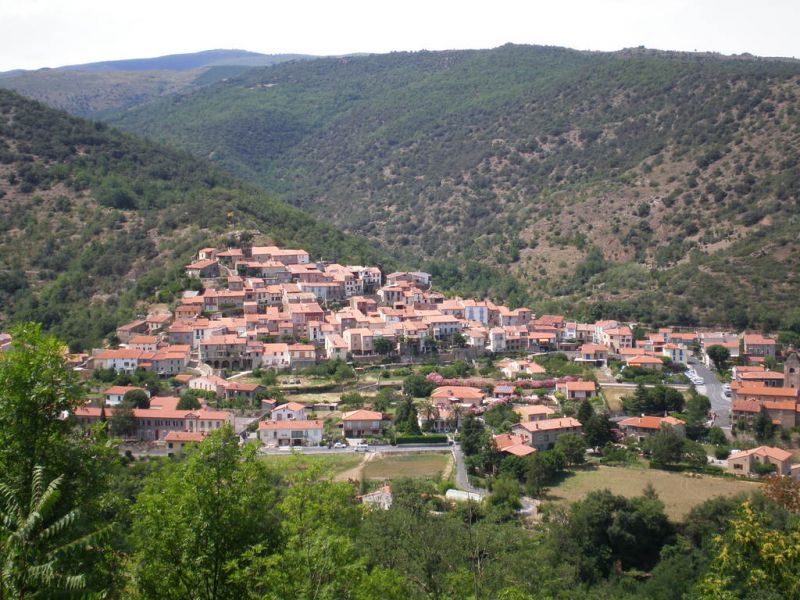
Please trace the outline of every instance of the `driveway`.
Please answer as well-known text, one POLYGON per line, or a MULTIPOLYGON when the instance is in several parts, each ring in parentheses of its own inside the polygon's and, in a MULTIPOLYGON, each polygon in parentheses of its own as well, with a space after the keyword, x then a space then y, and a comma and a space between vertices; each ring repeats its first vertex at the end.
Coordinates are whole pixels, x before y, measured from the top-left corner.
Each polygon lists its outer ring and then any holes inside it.
POLYGON ((465 491, 485 496, 488 492, 484 489, 475 487, 470 484, 465 463, 464 456, 459 444, 455 444, 452 449, 455 465, 455 479, 457 487, 465 491))

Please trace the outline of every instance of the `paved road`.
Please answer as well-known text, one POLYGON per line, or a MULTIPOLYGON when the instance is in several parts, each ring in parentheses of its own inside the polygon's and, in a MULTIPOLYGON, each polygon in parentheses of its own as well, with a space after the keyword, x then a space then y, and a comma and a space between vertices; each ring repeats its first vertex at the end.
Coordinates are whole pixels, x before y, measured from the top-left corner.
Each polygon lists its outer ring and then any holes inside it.
MULTIPOLYGON (((411 453, 434 452, 441 452, 449 450, 451 447, 446 444, 422 444, 418 445, 400 445, 396 446, 386 445, 370 445, 368 452, 379 452, 387 454, 396 453, 411 453)), ((341 449, 324 447, 295 447, 291 449, 302 454, 331 454, 354 453, 356 452, 355 446, 341 449)), ((260 454, 267 455, 282 455, 289 454, 290 450, 283 450, 262 447, 259 451, 260 454)))
POLYGON ((459 444, 455 444, 452 449, 455 465, 455 478, 457 487, 465 491, 477 494, 483 496, 487 494, 487 490, 472 486, 469 480, 465 463, 464 456, 459 444))
POLYGON ((731 399, 725 396, 723 386, 717 379, 715 375, 699 361, 691 365, 703 380, 705 384, 697 386, 698 391, 708 397, 711 403, 711 410, 715 416, 715 425, 725 429, 730 429, 730 421, 731 399))

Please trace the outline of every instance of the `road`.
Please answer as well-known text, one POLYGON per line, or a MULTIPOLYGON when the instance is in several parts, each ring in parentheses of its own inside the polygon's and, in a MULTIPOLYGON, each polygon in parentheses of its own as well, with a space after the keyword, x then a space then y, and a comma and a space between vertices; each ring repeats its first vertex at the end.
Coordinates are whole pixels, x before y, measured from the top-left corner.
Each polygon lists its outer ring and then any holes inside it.
POLYGON ((469 481, 464 456, 459 444, 455 444, 452 449, 455 465, 455 478, 457 487, 465 491, 477 494, 484 497, 487 493, 485 489, 473 487, 469 481))
POLYGON ((714 374, 699 361, 691 365, 695 370, 700 378, 704 381, 703 385, 697 385, 698 391, 708 397, 711 403, 711 410, 715 417, 715 425, 727 430, 730 428, 730 421, 731 399, 725 396, 723 385, 719 382, 714 374))
MULTIPOLYGON (((368 452, 380 452, 385 454, 402 453, 441 452, 449 450, 451 447, 446 444, 421 444, 417 445, 400 445, 396 446, 386 445, 370 445, 368 452)), ((291 449, 301 454, 332 454, 353 453, 357 450, 352 446, 347 448, 337 449, 329 448, 324 447, 294 447, 291 449)), ((263 447, 259 449, 259 454, 266 455, 282 455, 291 454, 288 448, 284 450, 263 447)))

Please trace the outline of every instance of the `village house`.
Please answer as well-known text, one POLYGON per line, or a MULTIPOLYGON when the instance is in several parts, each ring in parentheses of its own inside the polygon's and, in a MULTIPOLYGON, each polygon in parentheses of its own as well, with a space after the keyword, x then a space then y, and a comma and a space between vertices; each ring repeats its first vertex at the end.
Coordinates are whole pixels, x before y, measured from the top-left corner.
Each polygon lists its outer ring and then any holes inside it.
POLYGON ((305 405, 297 402, 288 402, 275 407, 270 411, 270 420, 276 421, 299 420, 306 420, 307 416, 305 410, 305 405))
POLYGON ((662 348, 662 354, 671 360, 674 364, 687 364, 688 356, 686 348, 680 345, 673 343, 666 343, 662 348))
POLYGON ((435 404, 439 402, 446 402, 450 404, 457 404, 475 406, 480 406, 485 398, 484 392, 478 388, 466 386, 442 386, 434 389, 431 395, 431 399, 435 404))
POLYGON ((112 386, 103 392, 106 406, 115 406, 121 404, 126 393, 133 391, 143 391, 149 398, 150 394, 146 389, 140 387, 130 386, 112 386))
POLYGON ((194 447, 201 443, 205 439, 207 434, 204 432, 193 432, 169 431, 164 438, 168 451, 168 456, 172 457, 177 454, 181 454, 186 447, 194 447))
POLYGON ((564 382, 556 383, 556 391, 562 393, 567 400, 580 400, 592 397, 596 394, 596 384, 592 381, 568 381, 564 382))
POLYGON ((576 419, 569 417, 557 418, 522 422, 515 424, 512 428, 511 433, 522 436, 525 440, 526 444, 540 451, 553 448, 558 437, 567 433, 579 435, 582 433, 582 427, 580 422, 576 419))
POLYGON ((145 320, 136 320, 118 327, 115 332, 120 343, 127 343, 133 335, 145 334, 149 331, 145 320))
POLYGON ((536 452, 536 449, 527 444, 527 438, 522 435, 506 433, 492 436, 496 448, 504 453, 520 457, 523 457, 536 452))
POLYGON ((343 431, 344 436, 348 438, 359 438, 367 436, 381 436, 384 425, 384 421, 382 413, 364 409, 361 409, 343 413, 342 417, 343 431))
POLYGON ((681 436, 685 436, 685 421, 669 416, 665 417, 651 416, 635 417, 627 418, 619 422, 618 426, 626 437, 632 437, 641 442, 651 435, 659 431, 662 427, 666 426, 670 427, 681 436))
POLYGON ((273 421, 260 421, 257 435, 260 441, 265 445, 269 447, 294 446, 318 446, 322 443, 323 429, 323 422, 319 420, 295 420, 273 421))
POLYGON ((201 279, 216 278, 220 276, 219 262, 215 259, 202 259, 185 266, 185 271, 187 276, 201 279))
POLYGON ((533 405, 520 405, 513 408, 514 412, 518 414, 521 422, 528 422, 544 420, 551 418, 554 413, 555 415, 555 410, 547 406, 539 404, 533 405))
POLYGON ((664 363, 660 358, 654 356, 643 354, 625 357, 626 362, 628 367, 650 369, 660 371, 663 369, 664 363))
POLYGON ((764 336, 758 333, 745 333, 742 337, 744 354, 750 357, 775 357, 776 353, 776 340, 764 336))
POLYGON ((585 343, 578 350, 578 354, 574 361, 581 362, 590 363, 596 366, 605 366, 607 362, 609 353, 609 348, 605 345, 590 343, 585 343))
POLYGON ((750 476, 763 474, 756 471, 756 466, 771 465, 775 474, 787 476, 792 474, 791 463, 792 454, 784 449, 765 446, 755 448, 730 455, 727 460, 727 467, 730 472, 736 474, 750 476))

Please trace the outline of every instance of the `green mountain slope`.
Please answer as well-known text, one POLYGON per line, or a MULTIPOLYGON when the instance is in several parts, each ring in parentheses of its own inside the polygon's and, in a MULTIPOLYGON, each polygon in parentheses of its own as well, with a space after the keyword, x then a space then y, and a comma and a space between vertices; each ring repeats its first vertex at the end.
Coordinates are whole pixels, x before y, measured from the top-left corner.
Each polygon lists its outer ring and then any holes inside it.
POLYGON ((132 317, 143 300, 169 301, 181 288, 182 266, 204 243, 223 242, 233 231, 260 231, 260 237, 282 245, 305 247, 316 257, 373 264, 386 258, 369 246, 304 213, 239 182, 191 156, 115 131, 100 123, 90 123, 26 99, 14 93, 0 90, 0 331, 12 320, 38 320, 77 349, 96 344, 121 321, 132 317))
POLYGON ((166 96, 239 75, 251 67, 272 65, 287 61, 314 58, 308 55, 286 54, 267 55, 239 50, 211 50, 201 52, 149 58, 99 62, 30 71, 14 71, 0 74, 0 87, 14 90, 23 95, 79 116, 97 118, 109 111, 120 111, 143 105, 166 96))
POLYGON ((798 213, 800 117, 800 62, 635 50, 614 53, 586 53, 562 49, 508 45, 494 50, 406 53, 291 63, 246 72, 240 77, 126 113, 112 121, 126 129, 172 142, 276 193, 288 201, 403 254, 458 264, 480 264, 512 271, 525 280, 541 302, 555 296, 555 304, 596 311, 596 304, 628 316, 716 322, 772 320, 798 291, 796 222, 798 213))

